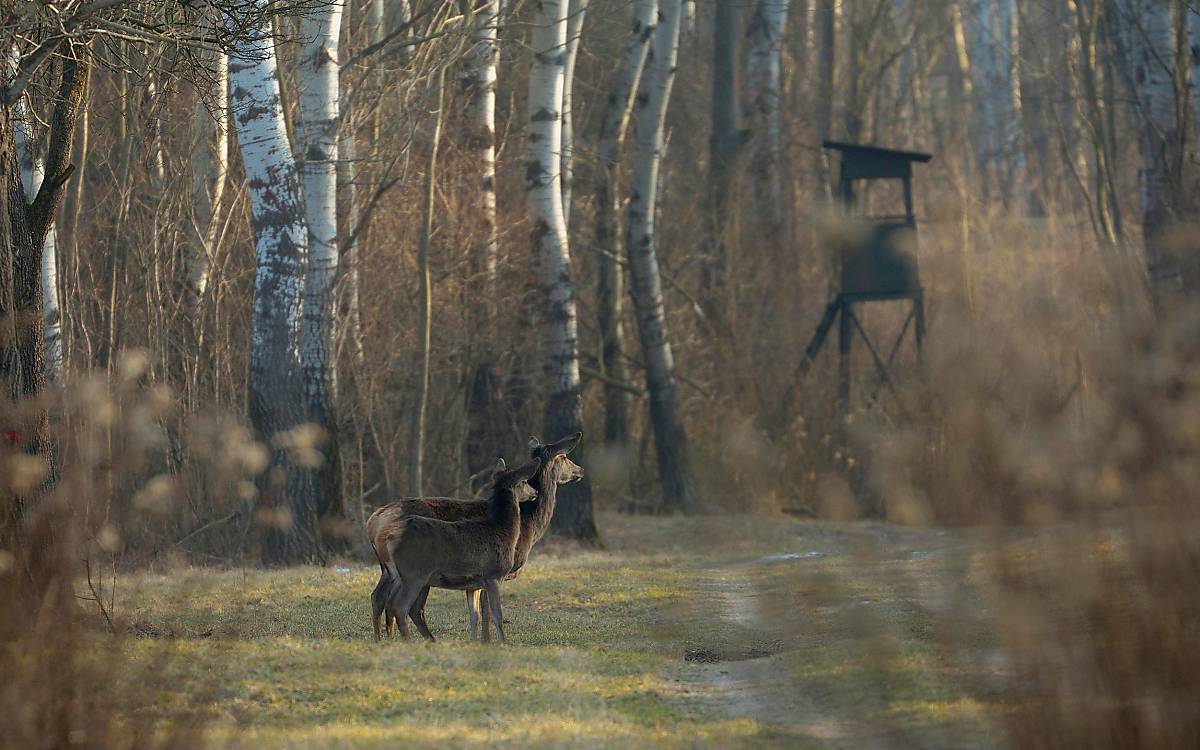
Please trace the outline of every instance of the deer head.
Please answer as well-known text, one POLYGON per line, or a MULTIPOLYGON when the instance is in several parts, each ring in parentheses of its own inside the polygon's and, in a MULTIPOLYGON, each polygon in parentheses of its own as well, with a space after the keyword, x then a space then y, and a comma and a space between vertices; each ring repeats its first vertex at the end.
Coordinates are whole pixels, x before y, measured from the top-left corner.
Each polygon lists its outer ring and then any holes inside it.
MULTIPOLYGON (((537 496, 537 492, 526 480, 516 485, 513 489, 518 502, 525 502, 533 499, 537 496)), ((505 462, 503 458, 499 458, 492 470, 489 486, 495 486, 498 478, 507 470, 505 462)))
POLYGON ((543 444, 535 437, 531 436, 529 440, 530 456, 540 458, 550 466, 550 479, 557 485, 567 484, 582 479, 584 473, 582 468, 566 456, 580 444, 582 432, 577 433, 550 444, 543 444))

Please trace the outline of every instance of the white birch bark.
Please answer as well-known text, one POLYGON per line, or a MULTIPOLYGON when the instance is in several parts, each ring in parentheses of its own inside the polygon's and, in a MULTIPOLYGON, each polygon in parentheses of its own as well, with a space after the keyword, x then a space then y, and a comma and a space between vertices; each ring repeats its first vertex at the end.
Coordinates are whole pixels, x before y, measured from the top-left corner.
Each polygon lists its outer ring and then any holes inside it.
POLYGON ((474 368, 467 395, 468 426, 464 450, 469 472, 475 473, 495 461, 496 447, 507 442, 507 436, 498 426, 502 419, 499 413, 501 398, 499 387, 501 381, 493 348, 494 332, 489 328, 495 312, 498 259, 495 147, 495 129, 496 89, 498 80, 500 0, 487 0, 475 7, 472 32, 472 43, 459 84, 465 103, 466 146, 474 155, 478 188, 472 210, 477 223, 470 260, 472 284, 467 312, 472 333, 473 355, 469 364, 474 368))
POLYGON ((574 156, 574 121, 572 108, 574 72, 589 0, 569 0, 567 36, 564 65, 564 87, 562 109, 562 135, 561 164, 563 203, 563 211, 566 223, 570 226, 574 172, 573 164, 574 156))
MULTIPOLYGON (((43 244, 40 267, 45 368, 48 382, 61 381, 63 364, 63 351, 61 329, 61 314, 58 291, 57 237, 55 226, 51 224, 43 244)), ((14 131, 23 187, 28 200, 32 201, 41 187, 44 177, 43 164, 39 156, 26 101, 23 97, 18 99, 13 109, 13 119, 14 131)))
MULTIPOLYGON (((616 201, 617 168, 635 97, 657 21, 658 0, 635 0, 632 27, 621 53, 620 62, 607 98, 599 132, 595 185, 596 249, 600 253, 597 286, 597 326, 600 339, 601 363, 605 375, 616 381, 624 380, 624 366, 621 358, 623 277, 616 245, 615 219, 618 207, 616 201)), ((611 383, 605 385, 605 441, 611 447, 620 449, 628 440, 629 393, 611 383)))
POLYGON ((1165 239, 1173 217, 1171 165, 1173 147, 1179 140, 1172 66, 1174 62, 1174 35, 1171 0, 1119 0, 1120 26, 1134 90, 1141 156, 1139 184, 1142 225, 1148 273, 1156 302, 1158 293, 1168 283, 1178 286, 1180 271, 1167 252, 1165 239))
MULTIPOLYGON (((271 467, 264 476, 262 486, 268 506, 265 557, 276 563, 305 561, 321 555, 316 528, 316 509, 311 484, 288 450, 286 434, 305 421, 303 413, 303 384, 299 369, 299 341, 308 239, 296 165, 287 136, 270 21, 249 30, 229 58, 231 114, 244 161, 256 242, 256 275, 252 307, 248 409, 251 421, 261 437, 272 445, 271 467)), ((254 12, 265 12, 270 0, 254 0, 254 12)))
POLYGON ((308 419, 323 430, 325 459, 318 469, 317 506, 318 514, 340 516, 340 508, 333 508, 340 496, 340 468, 335 421, 336 361, 334 354, 335 315, 334 292, 338 263, 337 180, 339 105, 339 79, 338 46, 343 0, 328 0, 309 9, 301 19, 301 45, 298 70, 300 123, 297 129, 298 150, 301 155, 300 174, 308 233, 309 249, 301 331, 300 352, 308 419))
POLYGON ((466 101, 466 115, 469 147, 474 151, 480 175, 480 197, 477 205, 481 239, 474 260, 474 272, 483 275, 484 287, 481 291, 485 298, 491 299, 496 274, 498 241, 496 222, 495 165, 495 127, 496 91, 500 50, 498 40, 500 0, 487 0, 475 10, 472 48, 468 57, 466 68, 460 82, 466 101))
POLYGON ((191 157, 192 179, 192 218, 195 234, 194 241, 189 245, 187 303, 194 325, 199 325, 201 313, 200 307, 208 286, 211 266, 214 259, 219 216, 228 170, 228 57, 218 52, 212 57, 211 81, 207 91, 197 97, 194 114, 195 132, 191 157))
MULTIPOLYGON (((547 434, 566 435, 579 430, 582 419, 582 396, 579 372, 576 305, 571 282, 571 265, 566 224, 563 213, 561 183, 561 111, 564 86, 564 54, 567 38, 567 0, 533 0, 531 45, 532 61, 529 83, 526 170, 526 204, 533 235, 537 274, 541 283, 543 340, 547 386, 547 397, 544 428, 547 434)), ((586 538, 596 537, 589 486, 586 480, 569 486, 558 504, 554 525, 567 533, 586 538)))
POLYGON ((655 220, 657 188, 664 142, 665 119, 676 67, 682 8, 681 0, 660 0, 659 19, 638 91, 635 115, 635 143, 626 240, 632 298, 642 351, 659 467, 666 504, 669 510, 696 511, 697 500, 688 460, 686 435, 678 415, 673 355, 667 334, 660 270, 655 247, 655 220))
POLYGON ((750 127, 754 142, 750 168, 751 185, 758 215, 764 219, 767 236, 778 236, 783 229, 784 203, 781 164, 783 156, 781 102, 782 79, 781 68, 781 50, 788 10, 788 0, 757 0, 747 29, 748 47, 747 80, 750 98, 750 127))

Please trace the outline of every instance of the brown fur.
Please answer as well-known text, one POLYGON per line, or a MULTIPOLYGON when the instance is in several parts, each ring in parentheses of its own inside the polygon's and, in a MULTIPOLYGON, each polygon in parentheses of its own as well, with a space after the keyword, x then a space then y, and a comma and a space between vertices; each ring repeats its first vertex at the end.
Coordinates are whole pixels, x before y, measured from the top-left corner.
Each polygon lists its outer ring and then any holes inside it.
MULTIPOLYGON (((406 498, 377 508, 368 519, 366 526, 367 536, 380 566, 380 578, 372 594, 373 624, 376 640, 381 638, 381 617, 394 573, 389 570, 390 556, 387 551, 387 538, 395 535, 402 527, 402 519, 408 515, 422 516, 452 521, 484 517, 487 512, 487 499, 467 500, 442 497, 423 497, 419 498, 406 498)), ((420 605, 413 619, 423 636, 432 640, 433 636, 424 620, 424 596, 419 601, 420 605)), ((517 486, 518 501, 527 501, 537 495, 526 481, 517 486)), ((488 489, 505 466, 501 458, 492 470, 488 489)), ((388 636, 394 635, 394 618, 390 613, 386 622, 388 636)))
MULTIPOLYGON (((418 516, 404 516, 395 529, 384 537, 392 580, 387 607, 404 614, 421 598, 430 584, 453 588, 485 588, 495 597, 499 593, 498 582, 512 569, 520 530, 520 512, 516 488, 519 483, 530 479, 541 466, 541 458, 535 458, 520 469, 497 473, 485 517, 454 521, 447 521, 418 516)), ((492 600, 491 605, 493 621, 503 641, 502 616, 498 600, 492 600)), ((401 616, 397 623, 403 637, 408 638, 407 621, 401 616)))
MULTIPOLYGON (((539 497, 520 503, 520 529, 512 570, 506 575, 505 581, 515 577, 527 560, 530 549, 546 532, 555 507, 557 485, 576 481, 582 477, 583 469, 569 459, 566 455, 576 448, 582 437, 581 432, 550 444, 543 444, 532 438, 530 445, 531 457, 542 459, 542 467, 529 483, 539 497)), ((439 498, 417 502, 403 501, 403 506, 388 515, 394 517, 411 509, 411 514, 444 520, 458 520, 481 517, 486 514, 486 503, 466 500, 450 500, 439 498)), ((484 599, 479 598, 480 587, 475 585, 458 585, 450 585, 434 582, 437 587, 466 590, 473 639, 478 636, 484 599)), ((434 639, 425 622, 423 608, 407 612, 425 638, 434 639)), ((393 634, 394 620, 400 614, 389 610, 386 615, 387 632, 393 634)), ((484 640, 489 638, 488 618, 482 618, 484 640)))

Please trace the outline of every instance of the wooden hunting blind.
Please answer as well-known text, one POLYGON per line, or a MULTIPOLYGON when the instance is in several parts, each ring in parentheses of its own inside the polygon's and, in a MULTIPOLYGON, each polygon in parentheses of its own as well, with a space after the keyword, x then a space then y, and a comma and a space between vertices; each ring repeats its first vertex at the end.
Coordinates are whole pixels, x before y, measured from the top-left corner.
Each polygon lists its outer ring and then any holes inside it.
POLYGON ((877 376, 873 397, 882 386, 895 387, 890 370, 908 332, 912 330, 917 356, 920 357, 924 334, 923 294, 917 259, 916 221, 911 180, 913 163, 927 163, 933 157, 929 154, 826 140, 822 146, 841 155, 836 195, 841 211, 823 239, 831 251, 837 268, 838 287, 802 357, 796 376, 797 385, 810 367, 835 321, 839 322, 839 400, 843 410, 848 410, 851 392, 850 354, 855 331, 860 335, 872 358, 877 376), (855 306, 863 302, 906 301, 910 303, 909 312, 897 337, 885 353, 878 348, 855 311, 855 306), (859 197, 859 185, 874 181, 899 181, 903 205, 901 211, 865 216, 859 197))

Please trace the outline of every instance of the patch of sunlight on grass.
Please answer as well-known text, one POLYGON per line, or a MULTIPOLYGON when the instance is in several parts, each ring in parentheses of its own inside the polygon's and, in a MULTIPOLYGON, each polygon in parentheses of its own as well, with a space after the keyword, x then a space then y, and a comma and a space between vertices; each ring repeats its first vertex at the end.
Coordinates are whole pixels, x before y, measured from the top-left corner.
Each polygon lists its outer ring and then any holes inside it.
POLYGON ((970 697, 961 697, 950 700, 904 701, 896 702, 890 705, 889 710, 893 714, 906 720, 921 723, 941 723, 967 721, 980 721, 997 716, 1001 712, 995 704, 985 703, 970 697))

